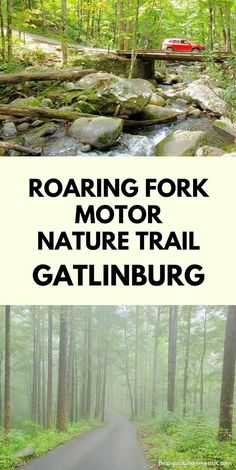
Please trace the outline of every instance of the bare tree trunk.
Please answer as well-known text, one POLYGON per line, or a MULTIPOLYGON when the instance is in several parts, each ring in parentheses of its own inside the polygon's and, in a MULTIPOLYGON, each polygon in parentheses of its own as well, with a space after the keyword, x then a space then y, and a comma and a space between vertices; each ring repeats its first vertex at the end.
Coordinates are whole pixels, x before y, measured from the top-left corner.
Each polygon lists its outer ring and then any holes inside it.
POLYGON ((3 7, 2 0, 0 0, 0 22, 1 40, 1 52, 2 60, 5 61, 5 37, 4 24, 3 7))
POLYGON ((53 362, 52 353, 53 353, 52 348, 52 338, 53 328, 52 311, 52 307, 49 307, 48 320, 48 370, 47 391, 47 417, 46 424, 49 429, 52 425, 52 391, 53 393, 52 386, 52 373, 53 365, 52 360, 53 362))
POLYGON ((7 51, 7 57, 9 63, 12 59, 12 17, 13 5, 12 0, 7 0, 7 4, 6 2, 7 8, 7 42, 8 46, 7 51))
POLYGON ((134 380, 134 416, 137 417, 138 415, 139 410, 138 389, 138 379, 139 353, 139 308, 137 305, 135 315, 135 359, 134 380))
POLYGON ((168 354, 168 389, 167 404, 167 408, 169 412, 175 412, 175 393, 176 371, 176 365, 177 343, 177 318, 178 306, 169 306, 169 331, 168 354))
POLYGON ((88 368, 87 375, 87 386, 86 415, 88 417, 90 417, 91 411, 91 403, 92 395, 91 397, 92 391, 92 361, 91 340, 91 315, 92 314, 88 313, 87 322, 87 364, 88 368))
POLYGON ((134 416, 134 412, 133 399, 130 381, 129 373, 129 369, 128 352, 129 351, 128 346, 127 331, 127 327, 126 318, 124 318, 124 330, 125 348, 125 370, 127 383, 129 395, 130 405, 131 413, 131 417, 133 420, 134 416))
POLYGON ((153 373, 152 394, 152 406, 151 413, 152 417, 156 417, 157 401, 157 370, 158 360, 157 356, 158 346, 159 335, 160 321, 160 307, 157 308, 155 326, 154 338, 154 342, 153 363, 153 373))
POLYGON ((60 315, 60 331, 59 354, 59 359, 58 382, 58 389, 57 412, 57 431, 65 431, 67 428, 67 419, 68 421, 67 412, 67 311, 66 307, 62 307, 60 315))
POLYGON ((10 306, 6 306, 5 309, 5 411, 4 430, 6 435, 8 435, 10 431, 11 425, 11 418, 10 387, 10 381, 11 377, 10 374, 11 356, 10 358, 11 352, 11 319, 10 306))
POLYGON ((62 53, 63 65, 66 65, 67 63, 68 56, 67 45, 68 25, 67 8, 67 0, 61 0, 62 20, 62 53))
POLYGON ((187 323, 187 327, 186 346, 185 360, 184 367, 184 377, 183 396, 183 414, 185 417, 186 413, 187 395, 188 382, 189 368, 189 359, 190 341, 191 321, 191 307, 189 307, 187 323))
POLYGON ((218 435, 220 440, 227 440, 231 439, 232 435, 233 406, 234 396, 235 371, 236 357, 236 306, 229 306, 228 310, 225 335, 224 350, 223 366, 222 379, 221 391, 220 406, 219 429, 219 433, 218 435))
POLYGON ((206 351, 206 333, 207 317, 207 313, 205 309, 204 321, 203 340, 203 349, 201 358, 200 369, 200 409, 201 413, 203 411, 204 403, 203 404, 204 398, 204 371, 203 371, 205 355, 206 351))
POLYGON ((124 30, 124 0, 118 0, 118 36, 119 38, 118 43, 119 41, 118 47, 120 51, 124 50, 124 36, 123 38, 124 30))

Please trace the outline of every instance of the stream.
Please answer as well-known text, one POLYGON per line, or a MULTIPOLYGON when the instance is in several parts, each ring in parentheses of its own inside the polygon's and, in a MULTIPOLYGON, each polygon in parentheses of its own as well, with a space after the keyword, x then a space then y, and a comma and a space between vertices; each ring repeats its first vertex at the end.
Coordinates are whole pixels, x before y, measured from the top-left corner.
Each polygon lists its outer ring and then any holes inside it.
POLYGON ((229 151, 232 146, 232 142, 228 141, 224 138, 214 129, 212 120, 202 113, 202 116, 197 118, 187 117, 189 118, 182 118, 175 122, 168 125, 156 125, 149 127, 137 129, 134 133, 122 133, 119 139, 112 147, 107 150, 99 151, 94 149, 88 152, 81 150, 80 144, 74 139, 66 135, 66 129, 59 127, 55 134, 48 139, 43 151, 43 156, 79 156, 83 157, 104 156, 111 157, 120 156, 125 157, 154 156, 155 145, 161 141, 171 131, 180 130, 203 131, 207 133, 207 144, 211 146, 217 146, 225 150, 225 152, 229 151))

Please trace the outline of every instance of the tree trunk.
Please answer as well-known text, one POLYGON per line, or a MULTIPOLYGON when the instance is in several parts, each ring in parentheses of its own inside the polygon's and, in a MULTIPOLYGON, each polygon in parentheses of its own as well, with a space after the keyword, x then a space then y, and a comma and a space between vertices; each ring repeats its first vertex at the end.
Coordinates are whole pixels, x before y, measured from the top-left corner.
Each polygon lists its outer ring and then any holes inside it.
POLYGON ((175 412, 175 393, 176 371, 176 366, 177 344, 177 318, 178 306, 169 306, 169 331, 168 354, 168 389, 167 404, 167 408, 169 412, 175 412))
POLYGON ((91 397, 92 391, 92 361, 91 340, 91 315, 88 311, 87 316, 87 369, 88 367, 87 374, 87 386, 86 413, 86 417, 90 417, 91 409, 91 403, 92 395, 91 397))
POLYGON ((206 350, 206 333, 207 317, 207 313, 205 309, 204 321, 203 340, 203 349, 201 358, 200 369, 200 411, 203 412, 204 402, 203 404, 204 398, 204 373, 203 369, 205 356, 206 350))
POLYGON ((235 369, 236 359, 236 306, 229 306, 228 310, 225 335, 224 350, 223 366, 222 379, 221 391, 220 406, 219 429, 219 440, 227 440, 231 439, 232 435, 233 406, 234 396, 235 369))
POLYGON ((1 40, 1 54, 3 62, 5 61, 5 38, 4 23, 3 8, 3 4, 2 0, 0 0, 0 22, 1 40))
POLYGON ((67 9, 67 0, 61 0, 62 20, 62 53, 63 65, 66 65, 67 63, 68 58, 67 43, 68 26, 67 9))
POLYGON ((130 383, 129 370, 128 352, 129 352, 128 346, 127 329, 127 325, 126 318, 124 318, 124 330, 125 348, 125 372, 126 376, 127 384, 129 395, 130 405, 131 413, 131 417, 133 420, 134 416, 134 412, 133 399, 131 385, 130 383))
POLYGON ((10 369, 11 339, 11 319, 10 306, 6 306, 5 309, 5 413, 4 430, 6 435, 8 435, 10 431, 11 425, 11 415, 10 392, 10 369))
POLYGON ((56 425, 58 431, 65 431, 67 428, 67 311, 66 307, 62 307, 60 315, 60 329, 59 352, 59 359, 58 382, 58 389, 57 412, 57 427, 56 425))
POLYGON ((159 337, 160 319, 160 307, 157 308, 155 327, 154 338, 154 342, 153 363, 153 373, 152 394, 152 406, 151 413, 152 417, 156 417, 157 401, 157 370, 158 360, 157 356, 158 346, 159 337))
POLYGON ((7 57, 9 63, 12 59, 12 17, 13 5, 12 0, 7 0, 6 4, 7 6, 7 42, 8 46, 7 51, 7 57))
POLYGON ((52 346, 52 338, 53 328, 52 311, 52 307, 49 307, 48 320, 48 370, 47 391, 47 417, 46 424, 49 429, 52 425, 52 390, 52 378, 53 364, 53 360, 52 353, 53 355, 52 346))
POLYGON ((138 369, 139 363, 139 308, 137 305, 135 315, 135 359, 134 380, 134 416, 137 417, 138 415, 139 410, 138 383, 138 377, 139 373, 138 369))
POLYGON ((184 377, 183 396, 183 414, 185 417, 186 413, 187 395, 188 382, 189 368, 189 359, 190 341, 191 321, 191 307, 189 307, 187 323, 187 327, 186 346, 185 360, 184 367, 184 377))
POLYGON ((5 74, 5 73, 0 75, 0 85, 5 84, 16 84, 28 81, 44 81, 57 80, 68 81, 66 80, 72 81, 83 77, 91 73, 97 72, 93 69, 83 69, 85 70, 75 69, 69 71, 67 70, 63 70, 44 72, 28 72, 24 71, 24 72, 5 74))

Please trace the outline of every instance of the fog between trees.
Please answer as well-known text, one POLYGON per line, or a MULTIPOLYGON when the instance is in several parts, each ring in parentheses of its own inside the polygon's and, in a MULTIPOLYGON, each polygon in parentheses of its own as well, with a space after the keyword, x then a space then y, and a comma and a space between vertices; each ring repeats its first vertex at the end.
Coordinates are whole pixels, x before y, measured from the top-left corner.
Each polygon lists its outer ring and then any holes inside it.
POLYGON ((31 420, 45 427, 56 426, 58 430, 65 430, 70 423, 90 416, 104 420, 107 412, 111 410, 126 414, 134 418, 151 416, 156 418, 166 411, 187 416, 200 412, 217 420, 220 414, 219 439, 230 439, 232 432, 236 345, 236 307, 186 306, 97 306, 85 307, 53 306, 17 307, 1 307, 0 316, 0 393, 1 425, 5 427, 5 432, 9 433, 11 426, 20 428, 23 420, 31 420))

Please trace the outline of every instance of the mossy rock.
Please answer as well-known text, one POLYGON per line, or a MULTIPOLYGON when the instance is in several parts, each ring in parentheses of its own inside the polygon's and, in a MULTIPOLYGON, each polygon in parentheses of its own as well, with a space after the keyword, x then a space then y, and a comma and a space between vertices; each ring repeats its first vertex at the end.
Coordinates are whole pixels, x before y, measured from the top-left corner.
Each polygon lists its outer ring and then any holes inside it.
POLYGON ((108 148, 117 140, 120 135, 122 131, 123 123, 121 119, 107 117, 103 117, 99 116, 99 117, 84 118, 80 118, 74 121, 68 131, 68 136, 75 138, 80 142, 84 144, 88 144, 95 148, 100 149, 108 148))
POLYGON ((156 156, 195 156, 197 149, 205 145, 207 137, 205 133, 201 131, 197 131, 193 132, 189 131, 178 130, 174 132, 170 132, 161 142, 159 142, 156 146, 155 152, 156 156))
POLYGON ((95 107, 91 104, 85 101, 81 101, 81 100, 77 102, 75 106, 74 104, 74 110, 75 110, 82 113, 91 114, 97 114, 97 111, 95 107))
POLYGON ((36 107, 40 106, 41 102, 41 100, 35 97, 31 96, 32 97, 22 98, 18 98, 14 100, 9 104, 10 106, 25 107, 36 107))
POLYGON ((172 109, 160 107, 161 106, 156 106, 152 104, 150 104, 145 107, 143 111, 137 115, 136 114, 137 119, 144 120, 158 120, 162 121, 164 119, 171 119, 175 120, 177 118, 178 114, 177 112, 172 109))

